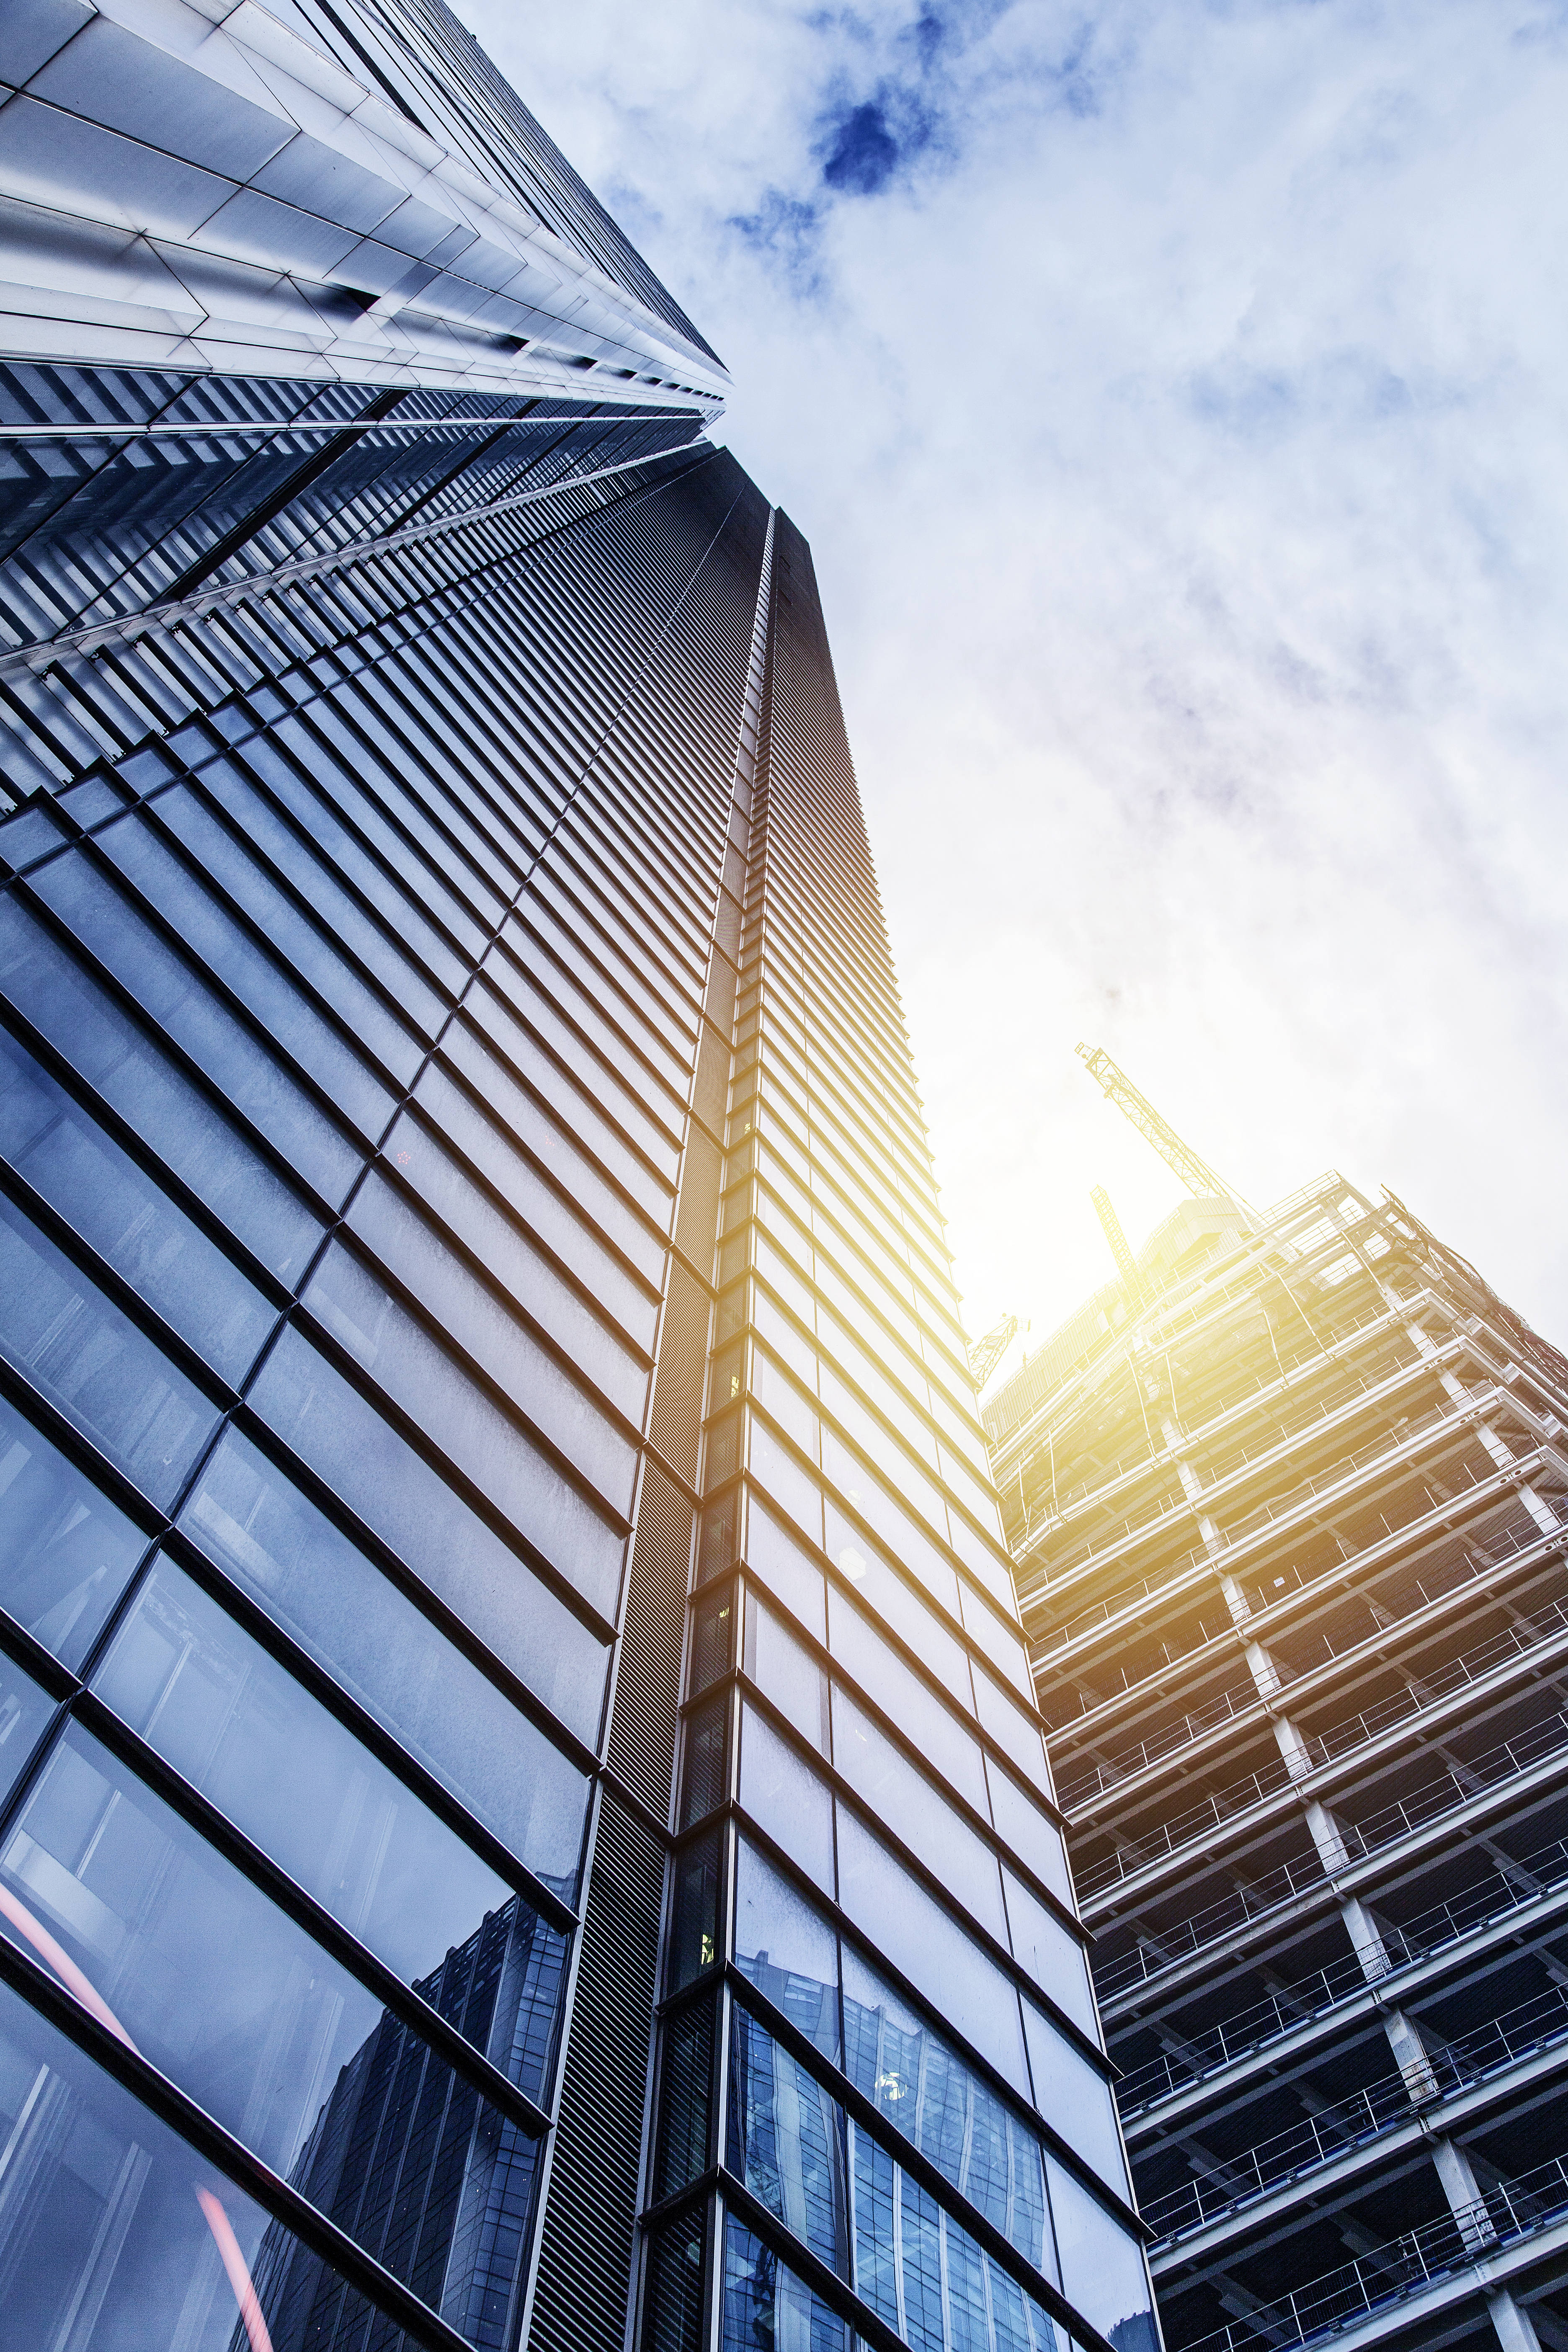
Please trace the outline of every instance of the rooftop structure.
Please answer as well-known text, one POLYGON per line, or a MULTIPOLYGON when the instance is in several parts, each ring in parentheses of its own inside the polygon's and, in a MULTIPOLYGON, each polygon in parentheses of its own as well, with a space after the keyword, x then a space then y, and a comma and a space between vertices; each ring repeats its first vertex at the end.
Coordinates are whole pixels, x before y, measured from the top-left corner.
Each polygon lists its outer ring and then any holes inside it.
POLYGON ((1185 1201, 1137 1255, 1135 1282, 1111 1281, 990 1397, 984 1414, 1079 1900, 1096 1938, 1092 1965, 1170 2352, 1277 2352, 1298 2344, 1563 2352, 1568 2306, 1568 1363, 1394 1198, 1375 1203, 1331 1172, 1258 1218, 1228 1197, 1185 1201))

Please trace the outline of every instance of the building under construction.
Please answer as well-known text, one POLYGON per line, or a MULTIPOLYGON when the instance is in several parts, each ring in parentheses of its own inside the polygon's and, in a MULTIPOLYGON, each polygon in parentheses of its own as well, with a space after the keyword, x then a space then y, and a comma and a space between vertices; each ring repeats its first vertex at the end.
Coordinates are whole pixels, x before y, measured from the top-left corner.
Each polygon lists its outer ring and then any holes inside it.
POLYGON ((1134 1258, 1100 1202, 1121 1272, 992 1394, 986 1418, 1083 1916, 1095 1931, 1094 1971, 1169 2352, 1253 2352, 1307 2344, 1568 2351, 1568 1363, 1394 1198, 1376 1204, 1331 1173, 1259 1217, 1226 1196, 1186 1201, 1134 1258))

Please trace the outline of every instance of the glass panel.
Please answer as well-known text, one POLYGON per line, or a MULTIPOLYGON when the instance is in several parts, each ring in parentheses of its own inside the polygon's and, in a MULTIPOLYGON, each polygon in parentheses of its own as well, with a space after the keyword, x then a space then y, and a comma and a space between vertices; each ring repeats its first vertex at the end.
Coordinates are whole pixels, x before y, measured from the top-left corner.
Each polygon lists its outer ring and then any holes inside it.
MULTIPOLYGON (((373 1171, 351 1205, 348 1222, 383 1265, 425 1307, 437 1325, 488 1372, 504 1393, 618 1508, 629 1510, 636 1452, 503 1302, 437 1236, 425 1218, 384 1179, 373 1171)), ((530 1257, 528 1266, 510 1265, 499 1231, 469 1236, 480 1263, 499 1281, 512 1277, 517 1296, 545 1332, 639 1424, 647 1378, 575 1296, 507 1229, 513 1259, 530 1257)), ((400 1386, 397 1370, 414 1352, 416 1328, 371 1274, 334 1244, 313 1276, 305 1297, 351 1349, 392 1391, 400 1386)), ((433 1385, 434 1374, 419 1373, 420 1386, 433 1385)))
POLYGON ((831 1559, 855 1587, 858 1595, 942 1681, 966 1713, 972 1706, 969 1658, 960 1640, 858 1530, 828 1501, 826 1507, 826 1549, 831 1559))
POLYGON ((0 1350, 144 1493, 160 1504, 170 1506, 221 1417, 211 1402, 7 1200, 0 1199, 0 1350))
POLYGON ((7 1401, 0 1397, 0 1603, 29 1634, 77 1671, 143 1551, 148 1538, 7 1401))
POLYGON ((294 1329, 285 1329, 251 1391, 251 1403, 365 1524, 532 1690, 590 1744, 596 1741, 606 1662, 604 1645, 353 1389, 294 1329))
MULTIPOLYGON (((183 1530, 527 1866, 569 1901, 574 1898, 587 1796, 584 1777, 428 1619, 246 1439, 229 1431, 180 1519, 183 1530)), ((593 1690, 591 1736, 596 1736, 599 1699, 593 1690)))
MULTIPOLYGON (((647 1350, 653 1349, 658 1303, 595 1240, 583 1222, 518 1154, 511 1154, 505 1172, 507 1213, 473 1181, 422 1120, 401 1113, 385 1146, 387 1159, 500 1285, 503 1285, 633 1420, 640 1423, 647 1381, 646 1368, 606 1327, 611 1316, 647 1350), (511 1217, 523 1218, 595 1302, 591 1308, 511 1217)), ((373 1180, 378 1220, 363 1191, 356 1201, 353 1223, 388 1265, 398 1271, 420 1263, 419 1243, 397 1255, 399 1212, 384 1180, 373 1180)), ((445 1108, 468 1109, 467 1098, 447 1083, 445 1108)), ((409 1285, 425 1295, 416 1274, 408 1274, 409 1285)))
POLYGON ((734 1956, 740 1971, 835 2063, 838 2056, 837 1945, 833 1930, 815 1908, 743 1839, 739 1842, 734 1956))
POLYGON ((986 1673, 976 1664, 973 1675, 976 1711, 981 1724, 1024 1775, 1054 1803, 1055 1794, 1039 1727, 986 1673))
MULTIPOLYGON (((159 798, 157 818, 179 838, 192 856, 262 931, 275 954, 286 960, 339 1014, 353 1035, 405 1085, 411 1082, 423 1058, 421 1044, 389 1011, 382 998, 361 980, 344 957, 264 872, 255 856, 182 784, 159 798)), ((428 994, 410 972, 400 976, 416 999, 429 1007, 428 994)), ((341 908, 333 908, 330 883, 310 896, 316 904, 324 897, 330 912, 341 918, 341 908)), ((143 887, 156 888, 147 873, 142 873, 143 887)), ((392 951, 382 943, 383 961, 392 961, 392 951)), ((365 950, 364 939, 344 940, 365 950)), ((133 873, 140 870, 135 860, 126 860, 133 873)))
POLYGON ((896 2226, 897 2188, 900 2175, 889 2153, 863 2130, 851 2129, 852 2165, 855 2188, 855 2249, 856 2282, 859 2294, 895 2332, 900 2328, 896 2226))
POLYGON ((1100 2039, 1084 1951, 1075 1937, 1011 1872, 1003 1869, 1014 1955, 1045 1992, 1096 2042, 1100 2039))
POLYGON ((360 1170, 360 1155, 248 1029, 224 1007, 195 971, 133 908, 123 894, 78 856, 58 859, 35 877, 34 887, 154 1020, 325 1199, 339 1202, 360 1170))
MULTIPOLYGON (((97 1694, 389 1967, 411 1984, 439 1966, 445 1953, 486 1932, 493 1941, 504 1913, 537 2015, 521 2046, 550 2046, 566 1943, 489 1866, 203 1591, 169 1561, 161 1560, 141 1591, 93 1683, 97 1694)), ((504 2068, 512 2054, 510 2038, 489 2054, 504 2068)))
POLYGON ((296 1276, 319 1241, 321 1228, 313 1215, 214 1105, 80 968, 61 946, 13 901, 0 906, 0 981, 12 1002, 255 1254, 279 1277, 296 1276))
POLYGON ((1035 2103, 1040 2114, 1120 2196, 1131 2198, 1114 2100, 1109 2084, 1087 2058, 1071 2046, 1035 2005, 1026 1998, 1023 2004, 1026 2043, 1035 2084, 1035 2103))
POLYGON ((966 1586, 963 1590, 963 1612, 965 1626, 978 1647, 1032 1706, 1035 1696, 1024 1637, 1015 1622, 1006 1622, 966 1586))
POLYGON ((856 2341, 847 2325, 756 2237, 730 2215, 726 2217, 723 2295, 721 2335, 721 2352, 852 2352, 856 2341))
POLYGON ((1054 2158, 1047 2157, 1049 2191, 1061 2259, 1064 2294, 1120 2352, 1160 2352, 1147 2269, 1142 2248, 1054 2158))
POLYGON ((232 1262, 19 1045, 0 1029, 0 1151, 31 1185, 209 1364, 237 1388, 278 1314, 232 1262))
POLYGON ((4 1652, 0 1650, 0 1802, 7 1797, 25 1769, 44 1730, 55 1712, 56 1701, 4 1652))
POLYGON ((375 2326, 375 2315, 355 2291, 7 1988, 0 1986, 0 2140, 9 2158, 5 2183, 5 2250, 0 2270, 5 2344, 66 2352, 243 2352, 259 2340, 245 2325, 238 2298, 248 2278, 277 2352, 295 2352, 304 2338, 294 2315, 309 2312, 358 2341, 375 2326))
POLYGON ((1026 2100, 1029 2089, 1016 1994, 1009 1979, 966 1935, 954 1918, 910 1878, 892 1856, 848 1811, 840 1808, 838 1829, 840 1902, 868 1938, 1026 2100))
POLYGON ((843 2111, 840 2105, 738 2003, 731 2010, 726 2162, 755 2197, 824 2263, 847 2280, 849 2274, 843 2111))
POLYGON ((994 1851, 942 1798, 932 1783, 899 1751, 868 1716, 835 1684, 833 1699, 835 1767, 881 1820, 935 1875, 944 1889, 996 1938, 1005 1941, 1006 1923, 1002 1904, 999 1865, 994 1851))
POLYGON ((985 1780, 979 1744, 894 1651, 890 1651, 880 1630, 840 1593, 834 1591, 829 1602, 830 1644, 834 1654, 942 1774, 983 1816, 987 1811, 985 1780))
POLYGON ((1069 1908, 1076 1908, 1062 1836, 1028 1794, 989 1756, 985 1764, 993 1819, 999 1833, 1069 1908))
POLYGON ((958 1616, 958 1579, 931 1537, 914 1520, 879 1478, 874 1476, 859 1456, 824 1423, 822 1442, 824 1472, 849 1504, 864 1517, 898 1559, 908 1568, 951 1617, 958 1616))
POLYGON ((919 2147, 957 2190, 984 2213, 1032 2264, 1041 2267, 1044 2252, 1045 2186, 1039 2140, 917 2009, 896 1993, 847 1943, 843 1957, 847 2074, 894 2128, 919 2147))
POLYGON ((906 2174, 899 2174, 901 2246, 901 2282, 905 2317, 904 2335, 915 2352, 942 2352, 944 2338, 942 2305, 941 2210, 933 2199, 906 2174))
MULTIPOLYGON (((77 1725, 58 1742, 0 1856, 0 1870, 13 1897, 5 1932, 53 1967, 50 1947, 58 1937, 85 1999, 198 2103, 437 2308, 464 2283, 448 2273, 472 2240, 458 2221, 498 2194, 528 2201, 536 2151, 401 2021, 77 1725)), ((502 1989, 500 1956, 479 1937, 447 1957, 416 1990, 478 2042, 488 2032, 502 1989)))
POLYGON ((754 1497, 749 1501, 745 1550, 747 1563, 803 1626, 821 1641, 825 1639, 823 1579, 821 1568, 754 1497))
POLYGON ((741 1803, 791 1859, 831 1895, 833 1889, 833 1807, 829 1790, 795 1750, 750 1706, 742 1709, 741 1803))
POLYGON ((748 1465, 774 1502, 789 1514, 813 1542, 819 1541, 822 1520, 822 1496, 815 1479, 768 1431, 752 1420, 749 1430, 748 1465))
MULTIPOLYGON (((607 1619, 614 1616, 624 1541, 525 1437, 516 1423, 468 1378, 422 1323, 396 1301, 336 1243, 306 1289, 306 1303, 436 1444, 607 1619)), ((567 1454, 592 1454, 594 1440, 609 1436, 605 1425, 552 1363, 537 1387, 529 1372, 542 1366, 535 1349, 519 1346, 521 1384, 550 1433, 574 1437, 567 1454)), ((335 1378, 324 1382, 312 1371, 315 1391, 300 1390, 297 1412, 315 1421, 329 1391, 342 1392, 343 1415, 353 1413, 345 1385, 335 1378)), ((632 1449, 622 1444, 625 1505, 630 1502, 632 1449)), ((260 1384, 278 1387, 275 1356, 260 1384)))
POLYGON ((826 1758, 829 1752, 827 1679, 812 1657, 771 1612, 747 1594, 743 1669, 762 1692, 780 1709, 791 1725, 826 1758))
POLYGON ((278 1044, 319 1084, 326 1097, 369 1138, 381 1135, 394 1107, 393 1097, 334 1027, 314 1009, 279 962, 258 947, 143 822, 131 817, 98 835, 100 847, 163 916, 181 940, 228 987, 278 1044))

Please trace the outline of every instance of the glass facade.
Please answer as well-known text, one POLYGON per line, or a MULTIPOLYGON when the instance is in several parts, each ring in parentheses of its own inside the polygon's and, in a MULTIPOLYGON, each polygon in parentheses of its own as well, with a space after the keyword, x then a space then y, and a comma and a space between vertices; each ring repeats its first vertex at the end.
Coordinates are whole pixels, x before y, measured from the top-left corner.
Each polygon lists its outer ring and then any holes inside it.
MULTIPOLYGON (((865 2344, 883 2352, 1155 2352, 1147 2277, 870 860, 806 544, 682 405, 600 385, 582 402, 303 373, 121 365, 16 351, 5 369, 0 618, 0 2345, 84 2352, 298 2352, 412 2346, 579 2352, 865 2344)), ((279 6, 278 24, 367 58, 450 140, 637 306, 647 274, 445 12, 421 0, 359 0, 349 14, 279 6)))

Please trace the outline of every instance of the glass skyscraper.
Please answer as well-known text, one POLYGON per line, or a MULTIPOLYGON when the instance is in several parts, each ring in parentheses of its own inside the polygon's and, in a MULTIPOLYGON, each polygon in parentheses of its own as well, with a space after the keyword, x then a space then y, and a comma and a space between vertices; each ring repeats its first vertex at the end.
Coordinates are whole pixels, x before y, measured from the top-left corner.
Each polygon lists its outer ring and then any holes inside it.
POLYGON ((0 2347, 42 2352, 366 2352, 384 2347, 653 2352, 1155 2352, 1151 2296, 864 828, 806 543, 705 432, 724 394, 721 365, 454 19, 433 0, 9 1, 0 74, 0 236, 6 244, 0 587, 0 2347))

